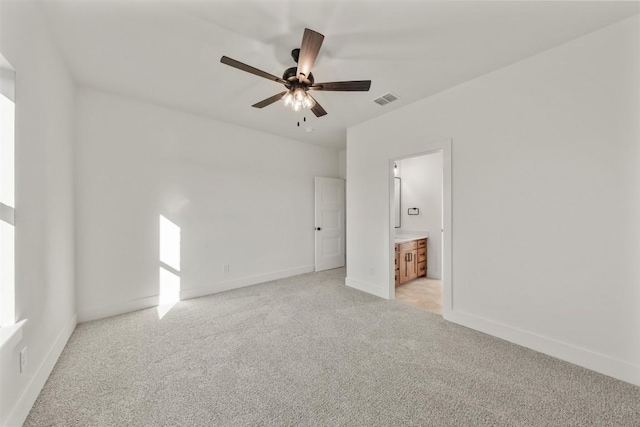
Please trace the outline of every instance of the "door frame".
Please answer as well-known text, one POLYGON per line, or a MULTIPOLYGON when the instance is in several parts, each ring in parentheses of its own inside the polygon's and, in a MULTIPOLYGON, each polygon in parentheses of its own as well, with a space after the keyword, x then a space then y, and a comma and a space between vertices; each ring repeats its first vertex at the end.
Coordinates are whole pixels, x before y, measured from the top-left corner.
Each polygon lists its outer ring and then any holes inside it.
POLYGON ((443 312, 443 318, 447 319, 453 308, 452 246, 453 223, 452 218, 452 139, 447 139, 428 143, 420 147, 420 151, 405 154, 400 156, 389 158, 388 165, 389 193, 389 222, 388 226, 389 238, 388 258, 389 262, 389 299, 395 299, 395 220, 394 197, 394 162, 409 158, 436 153, 442 150, 443 168, 443 204, 442 221, 443 225, 442 240, 442 270, 443 292, 442 300, 443 312))

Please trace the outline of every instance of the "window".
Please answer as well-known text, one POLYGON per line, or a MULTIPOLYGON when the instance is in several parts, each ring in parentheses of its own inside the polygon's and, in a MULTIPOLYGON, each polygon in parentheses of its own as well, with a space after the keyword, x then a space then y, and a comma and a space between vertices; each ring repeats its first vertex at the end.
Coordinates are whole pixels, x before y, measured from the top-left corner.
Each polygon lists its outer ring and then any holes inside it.
POLYGON ((5 58, 0 55, 0 327, 15 324, 15 238, 14 227, 15 191, 14 154, 15 140, 14 136, 15 124, 15 73, 5 58))

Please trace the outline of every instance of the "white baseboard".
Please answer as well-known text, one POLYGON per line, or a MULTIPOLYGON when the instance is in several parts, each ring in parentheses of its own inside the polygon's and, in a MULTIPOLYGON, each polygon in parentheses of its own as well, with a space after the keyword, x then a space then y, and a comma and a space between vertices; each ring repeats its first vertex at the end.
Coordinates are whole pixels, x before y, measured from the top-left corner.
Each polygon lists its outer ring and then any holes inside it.
POLYGON ((156 306, 159 304, 159 298, 157 295, 121 302, 122 303, 108 305, 82 310, 78 310, 78 320, 80 323, 104 318, 127 313, 156 306))
POLYGON ((217 283, 210 285, 187 289, 181 292, 181 300, 189 299, 204 296, 248 286, 308 273, 315 271, 315 265, 305 265, 289 269, 236 279, 217 283))
POLYGON ((64 348, 75 328, 77 324, 77 317, 75 314, 65 325, 56 338, 53 344, 35 373, 15 407, 7 419, 5 426, 21 426, 26 419, 32 407, 45 384, 64 348))
POLYGON ((636 365, 576 346, 516 328, 497 322, 457 310, 452 310, 444 315, 445 320, 465 326, 554 357, 629 383, 640 386, 640 365, 636 365))
POLYGON ((352 288, 365 292, 366 292, 384 299, 389 299, 389 292, 387 288, 379 286, 374 285, 360 280, 347 277, 345 280, 345 285, 352 288))
MULTIPOLYGON (((180 294, 180 299, 184 300, 208 295, 248 286, 298 275, 313 272, 316 266, 312 265, 305 265, 289 269, 276 271, 258 275, 240 278, 227 281, 214 283, 210 285, 182 290, 180 294)), ((121 303, 102 306, 78 311, 78 318, 79 322, 83 322, 95 320, 157 306, 159 302, 158 296, 156 295, 123 302, 121 303)))

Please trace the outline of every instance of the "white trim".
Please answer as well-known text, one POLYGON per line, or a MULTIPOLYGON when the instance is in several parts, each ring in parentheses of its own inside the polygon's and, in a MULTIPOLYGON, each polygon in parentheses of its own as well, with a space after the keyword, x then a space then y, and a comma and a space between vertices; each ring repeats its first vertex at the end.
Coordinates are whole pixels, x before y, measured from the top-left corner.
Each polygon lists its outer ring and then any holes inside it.
POLYGON ((181 292, 181 300, 194 298, 235 289, 262 283, 308 273, 314 272, 315 265, 311 264, 283 270, 252 276, 237 279, 218 283, 206 286, 188 289, 181 292))
POLYGON ((0 327, 0 350, 2 350, 6 347, 8 349, 14 348, 16 344, 21 341, 22 337, 22 331, 24 326, 29 320, 25 319, 12 325, 7 325, 0 327))
MULTIPOLYGON (((311 264, 283 270, 216 283, 210 285, 181 290, 180 300, 185 300, 199 297, 266 282, 312 272, 314 271, 315 266, 311 264)), ((155 295, 127 301, 119 303, 81 310, 77 313, 80 322, 95 320, 158 306, 159 302, 159 297, 155 295)))
POLYGON ((127 313, 139 310, 159 306, 159 296, 155 295, 126 301, 116 304, 105 305, 97 307, 82 310, 78 310, 78 319, 80 323, 104 318, 127 313))
POLYGON ((453 309, 452 250, 452 139, 446 139, 421 145, 418 150, 395 157, 389 159, 388 169, 389 179, 389 268, 388 290, 383 298, 395 299, 395 251, 394 247, 395 227, 394 196, 393 192, 394 186, 394 163, 400 160, 442 151, 443 171, 443 225, 442 242, 443 252, 442 257, 443 305, 443 318, 453 309))
POLYGON ((77 324, 77 317, 75 314, 65 325, 62 329, 40 365, 11 413, 6 420, 5 426, 21 426, 26 419, 32 407, 45 384, 75 328, 77 324))
POLYGON ((354 289, 374 295, 384 299, 388 299, 388 290, 383 286, 365 282, 353 278, 345 277, 345 285, 354 289))
POLYGON ((491 320, 453 309, 444 315, 444 319, 505 340, 554 357, 626 382, 640 386, 640 365, 636 365, 623 361, 583 348, 569 344, 550 338, 513 327, 491 320))

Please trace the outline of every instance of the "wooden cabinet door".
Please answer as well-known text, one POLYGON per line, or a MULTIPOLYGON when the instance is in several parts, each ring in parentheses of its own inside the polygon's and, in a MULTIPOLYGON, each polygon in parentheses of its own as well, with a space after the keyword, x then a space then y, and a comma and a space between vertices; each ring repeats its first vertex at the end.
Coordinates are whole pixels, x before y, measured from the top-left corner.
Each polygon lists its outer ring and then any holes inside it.
POLYGON ((409 256, 407 255, 409 251, 404 251, 400 253, 399 283, 402 284, 408 281, 410 276, 409 271, 409 256))
POLYGON ((400 284, 407 282, 417 277, 418 272, 417 267, 417 249, 404 251, 400 253, 400 276, 399 280, 400 284))
POLYGON ((411 280, 416 278, 418 274, 418 270, 417 266, 418 262, 418 255, 417 250, 412 250, 411 253, 410 267, 411 273, 411 280))

